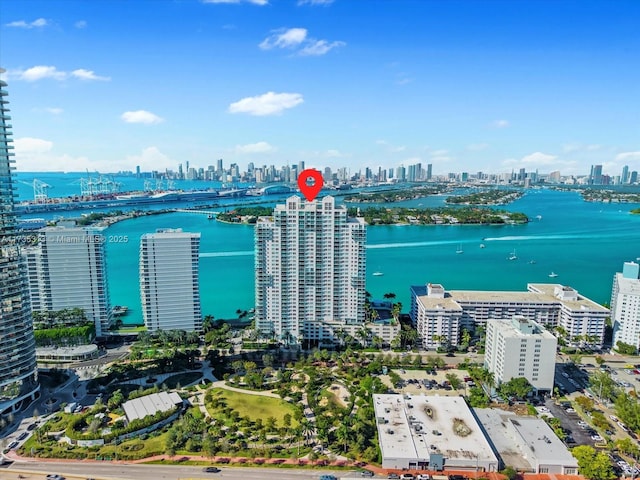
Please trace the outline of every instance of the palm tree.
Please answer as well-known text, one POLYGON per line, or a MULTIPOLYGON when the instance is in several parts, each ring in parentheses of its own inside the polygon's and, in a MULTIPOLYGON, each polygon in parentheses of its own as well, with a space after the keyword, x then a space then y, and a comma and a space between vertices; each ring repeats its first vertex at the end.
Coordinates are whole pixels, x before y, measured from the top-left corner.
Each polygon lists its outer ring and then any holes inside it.
POLYGON ((346 452, 350 441, 351 433, 351 428, 346 422, 342 422, 335 432, 337 440, 342 443, 343 447, 343 451, 346 452))
POLYGON ((305 421, 304 419, 300 425, 301 431, 301 432, 305 439, 305 445, 308 445, 309 440, 313 437, 315 431, 315 427, 312 423, 305 419, 305 421))
POLYGON ((390 293, 386 293, 382 296, 386 299, 392 300, 392 299, 396 298, 396 294, 392 292, 388 292, 390 293))
POLYGON ((359 329, 356 333, 356 335, 361 341, 361 343, 365 348, 369 346, 370 342, 371 332, 367 327, 363 326, 363 327, 359 329))

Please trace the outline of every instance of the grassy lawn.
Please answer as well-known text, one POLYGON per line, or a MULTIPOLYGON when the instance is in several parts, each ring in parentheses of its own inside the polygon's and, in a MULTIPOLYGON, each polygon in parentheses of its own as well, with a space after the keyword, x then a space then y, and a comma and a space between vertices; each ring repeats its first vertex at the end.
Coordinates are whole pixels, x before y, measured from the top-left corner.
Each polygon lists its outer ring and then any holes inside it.
MULTIPOLYGON (((264 421, 267 417, 272 417, 276 418, 278 426, 283 426, 283 416, 288 413, 293 416, 294 412, 294 408, 287 402, 283 400, 269 397, 240 393, 223 389, 214 389, 213 393, 225 400, 227 405, 239 413, 242 417, 246 417, 255 422, 259 417, 264 421)), ((292 426, 296 426, 297 422, 292 418, 292 426)))
POLYGON ((187 373, 182 373, 171 376, 165 379, 163 383, 167 385, 171 389, 175 388, 178 383, 183 387, 192 383, 196 381, 202 377, 201 373, 197 372, 189 372, 187 373))

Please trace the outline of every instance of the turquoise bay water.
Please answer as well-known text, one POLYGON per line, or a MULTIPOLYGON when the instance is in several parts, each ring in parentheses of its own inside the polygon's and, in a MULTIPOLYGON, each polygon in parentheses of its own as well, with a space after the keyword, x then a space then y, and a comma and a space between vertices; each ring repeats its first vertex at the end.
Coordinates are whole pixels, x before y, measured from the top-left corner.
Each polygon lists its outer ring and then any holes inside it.
MULTIPOLYGON (((376 299, 388 292, 394 292, 408 312, 410 286, 429 282, 440 283, 449 289, 525 290, 528 282, 553 282, 572 286, 585 295, 600 303, 609 301, 613 274, 621 269, 622 263, 640 257, 640 216, 627 213, 638 204, 604 204, 583 202, 578 193, 543 190, 529 190, 527 195, 505 208, 526 213, 532 220, 529 224, 512 226, 374 226, 367 229, 367 288, 376 299), (518 259, 511 261, 506 259, 515 249, 518 259), (371 276, 374 271, 384 272, 384 276, 371 276), (455 254, 459 244, 465 253, 455 254), (559 275, 555 278, 548 278, 552 271, 559 275)), ((211 314, 218 318, 233 318, 237 309, 248 310, 254 306, 253 229, 249 226, 224 224, 208 219, 203 215, 176 213, 128 220, 110 227, 105 233, 109 236, 128 235, 127 243, 107 243, 109 285, 112 305, 128 305, 132 312, 125 318, 127 323, 141 322, 138 276, 138 252, 140 235, 161 228, 181 228, 186 231, 201 232, 200 287, 203 314, 211 314)), ((432 197, 398 204, 409 206, 428 206, 441 205, 445 197, 432 197)))

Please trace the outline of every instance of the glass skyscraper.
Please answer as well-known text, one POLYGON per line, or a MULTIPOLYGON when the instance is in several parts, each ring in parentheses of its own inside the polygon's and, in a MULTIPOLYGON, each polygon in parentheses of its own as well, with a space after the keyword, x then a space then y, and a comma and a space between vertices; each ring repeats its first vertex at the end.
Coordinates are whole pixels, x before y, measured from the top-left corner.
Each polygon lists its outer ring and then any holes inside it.
POLYGON ((16 221, 14 208, 15 190, 12 178, 13 162, 10 120, 5 82, 0 80, 0 414, 6 414, 20 408, 23 402, 33 400, 38 390, 35 345, 30 306, 26 267, 25 263, 20 253, 20 242, 16 232, 16 221))

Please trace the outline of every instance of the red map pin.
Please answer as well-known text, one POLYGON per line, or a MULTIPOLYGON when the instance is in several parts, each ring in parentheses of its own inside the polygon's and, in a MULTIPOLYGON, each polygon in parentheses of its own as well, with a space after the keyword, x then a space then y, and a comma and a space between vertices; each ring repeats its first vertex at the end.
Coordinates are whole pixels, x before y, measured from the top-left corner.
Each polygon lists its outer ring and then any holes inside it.
POLYGON ((310 202, 314 200, 322 188, 323 186, 323 178, 320 171, 313 169, 306 169, 301 172, 298 177, 298 185, 305 198, 310 202))

